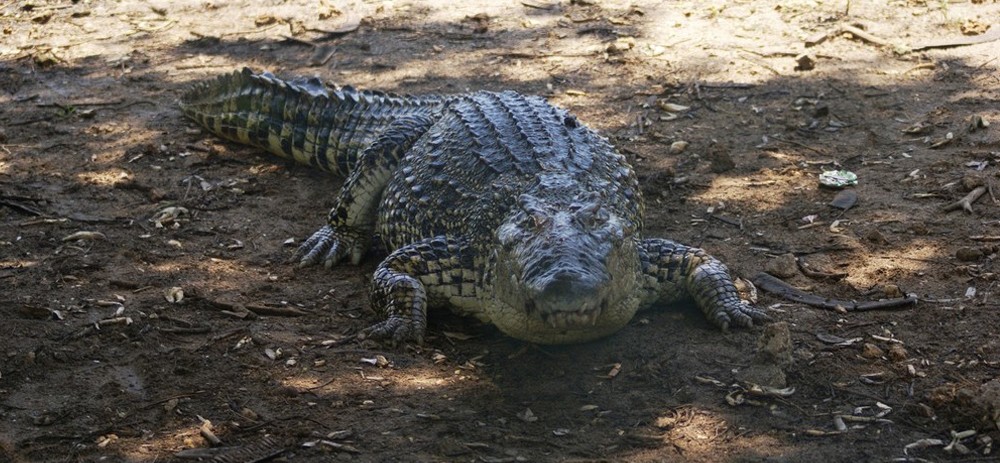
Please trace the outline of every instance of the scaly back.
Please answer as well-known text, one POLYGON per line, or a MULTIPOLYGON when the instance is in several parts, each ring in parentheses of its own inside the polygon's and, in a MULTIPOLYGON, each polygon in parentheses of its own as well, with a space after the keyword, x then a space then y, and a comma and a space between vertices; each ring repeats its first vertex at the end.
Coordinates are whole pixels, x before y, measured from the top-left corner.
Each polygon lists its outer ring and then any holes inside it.
POLYGON ((184 114, 220 137, 262 148, 276 155, 346 177, 353 168, 359 154, 394 120, 403 116, 435 113, 448 103, 449 99, 436 96, 410 97, 374 91, 360 91, 348 86, 327 88, 316 78, 284 81, 267 72, 255 74, 247 67, 243 71, 221 76, 214 80, 197 84, 179 101, 184 114))

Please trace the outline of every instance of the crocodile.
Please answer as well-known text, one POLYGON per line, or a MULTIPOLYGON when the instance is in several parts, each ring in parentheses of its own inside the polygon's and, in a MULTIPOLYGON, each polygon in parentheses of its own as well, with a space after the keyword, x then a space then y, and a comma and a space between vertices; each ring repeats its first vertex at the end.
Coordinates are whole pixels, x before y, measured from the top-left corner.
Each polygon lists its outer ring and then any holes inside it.
POLYGON ((358 337, 383 339, 393 343, 423 342, 429 308, 445 307, 492 324, 511 337, 539 344, 579 343, 607 336, 622 329, 640 309, 687 298, 694 300, 710 322, 721 328, 746 327, 768 320, 766 313, 740 298, 726 265, 703 250, 664 239, 642 237, 644 207, 636 174, 628 162, 609 142, 568 112, 539 98, 510 91, 478 91, 452 95, 407 96, 322 83, 317 77, 284 80, 270 73, 245 69, 194 84, 179 102, 183 113, 212 133, 346 178, 324 225, 301 244, 292 260, 303 266, 322 264, 329 267, 345 260, 357 265, 374 244, 381 243, 388 253, 375 270, 369 296, 381 321, 361 331, 358 337))

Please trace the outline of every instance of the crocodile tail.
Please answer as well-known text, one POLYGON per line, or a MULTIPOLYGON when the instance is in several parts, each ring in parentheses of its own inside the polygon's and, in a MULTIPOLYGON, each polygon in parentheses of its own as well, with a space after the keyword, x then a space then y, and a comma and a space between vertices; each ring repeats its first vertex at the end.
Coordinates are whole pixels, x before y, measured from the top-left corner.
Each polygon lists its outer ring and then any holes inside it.
POLYGON ((399 117, 433 113, 440 110, 447 100, 437 96, 411 97, 372 91, 360 91, 348 86, 328 88, 316 78, 285 81, 269 73, 255 73, 247 67, 239 71, 197 84, 180 99, 180 106, 185 115, 220 137, 262 148, 279 156, 344 176, 352 169, 361 151, 375 140, 381 131, 399 117))

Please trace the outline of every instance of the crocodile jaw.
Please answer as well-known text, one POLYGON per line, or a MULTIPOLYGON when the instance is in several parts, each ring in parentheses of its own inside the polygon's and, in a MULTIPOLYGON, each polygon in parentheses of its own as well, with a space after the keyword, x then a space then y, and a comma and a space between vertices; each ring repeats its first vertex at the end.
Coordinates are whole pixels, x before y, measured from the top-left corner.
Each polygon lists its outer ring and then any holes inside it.
POLYGON ((529 342, 541 344, 569 344, 590 341, 610 335, 620 330, 631 320, 640 307, 639 293, 629 295, 615 303, 608 304, 603 310, 584 312, 561 312, 544 319, 537 314, 529 313, 522 308, 515 308, 497 299, 488 300, 484 307, 484 315, 505 334, 514 338, 529 342))
POLYGON ((543 320, 554 329, 561 329, 565 330, 572 329, 585 329, 596 325, 601 313, 601 306, 592 308, 586 307, 576 311, 564 311, 545 314, 542 315, 543 320))

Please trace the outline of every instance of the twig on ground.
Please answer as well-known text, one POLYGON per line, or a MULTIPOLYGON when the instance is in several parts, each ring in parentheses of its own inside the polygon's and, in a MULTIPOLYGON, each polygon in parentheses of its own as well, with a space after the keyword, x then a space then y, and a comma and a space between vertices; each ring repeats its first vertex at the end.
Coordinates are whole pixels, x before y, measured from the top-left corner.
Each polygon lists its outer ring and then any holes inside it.
POLYGON ((849 33, 862 40, 881 46, 896 47, 896 45, 889 41, 876 36, 865 31, 853 25, 842 25, 838 31, 842 33, 845 32, 849 33))
POLYGON ((904 75, 916 70, 928 69, 932 70, 936 67, 935 63, 923 63, 912 67, 903 72, 904 75))
POLYGON ((804 292, 769 274, 761 272, 754 276, 752 281, 758 288, 788 300, 816 307, 838 311, 848 312, 905 308, 915 305, 918 300, 916 296, 908 296, 901 298, 895 298, 876 301, 865 301, 859 302, 825 298, 804 292))
POLYGON ((216 308, 236 313, 243 313, 250 312, 255 315, 266 316, 274 316, 295 317, 309 315, 309 312, 294 307, 286 306, 268 306, 253 304, 243 304, 224 301, 220 300, 203 299, 210 305, 216 308))
POLYGON ((811 267, 805 260, 797 256, 796 261, 799 268, 804 275, 811 278, 834 279, 838 280, 846 277, 849 274, 842 272, 830 273, 814 270, 811 267))
POLYGON ((589 57, 594 56, 594 53, 554 53, 532 52, 505 52, 501 53, 491 53, 490 56, 496 57, 520 59, 554 58, 573 57, 589 57))
POLYGON ((735 227, 741 230, 743 229, 743 225, 742 220, 728 217, 715 214, 710 214, 709 218, 717 220, 724 223, 735 227))
POLYGON ((27 214, 37 216, 45 216, 45 213, 35 208, 19 202, 9 199, 0 196, 0 206, 6 206, 16 210, 18 210, 27 214))
POLYGON ((994 27, 986 33, 980 35, 969 37, 964 36, 940 39, 930 41, 910 47, 894 43, 889 40, 874 35, 854 25, 840 25, 828 31, 815 34, 805 39, 804 43, 807 48, 817 45, 834 36, 846 32, 866 42, 885 47, 891 47, 899 53, 905 53, 937 48, 947 48, 979 44, 1000 40, 1000 29, 994 27))
POLYGON ((791 144, 816 153, 825 156, 828 154, 823 151, 804 144, 799 142, 778 137, 772 136, 771 139, 784 143, 791 144))
POLYGON ((212 422, 204 418, 199 415, 196 415, 201 422, 199 429, 200 434, 213 446, 220 446, 222 443, 221 439, 220 439, 214 434, 212 422))
POLYGON ((911 48, 912 51, 918 51, 935 48, 947 48, 971 45, 992 42, 1000 39, 1000 29, 994 25, 988 32, 975 36, 964 36, 934 40, 923 44, 920 44, 911 48))
POLYGON ((293 307, 285 306, 278 307, 274 306, 266 306, 253 304, 249 304, 245 306, 247 310, 257 315, 268 316, 274 316, 295 317, 309 315, 309 312, 304 311, 293 307))
POLYGON ((988 191, 988 186, 982 185, 969 192, 966 196, 955 202, 947 205, 942 210, 945 212, 961 209, 970 214, 974 212, 971 205, 988 191))
POLYGON ((285 40, 314 48, 320 46, 316 43, 308 40, 295 37, 290 35, 286 35, 282 34, 281 37, 285 40))
POLYGON ((522 1, 520 4, 528 8, 544 10, 550 10, 559 5, 555 3, 553 4, 537 4, 535 3, 522 1))

